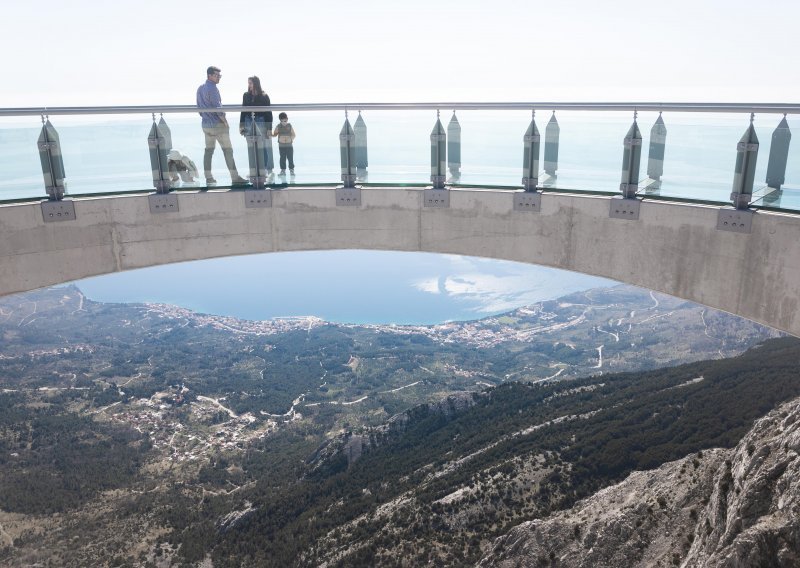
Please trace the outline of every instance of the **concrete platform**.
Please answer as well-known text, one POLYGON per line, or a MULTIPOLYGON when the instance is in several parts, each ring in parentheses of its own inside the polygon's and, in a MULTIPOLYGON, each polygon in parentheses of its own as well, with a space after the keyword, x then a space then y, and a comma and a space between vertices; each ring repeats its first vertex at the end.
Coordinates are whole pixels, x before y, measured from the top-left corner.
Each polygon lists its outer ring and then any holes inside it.
POLYGON ((298 188, 272 191, 272 207, 247 208, 242 190, 177 193, 178 210, 151 214, 147 195, 75 199, 75 220, 45 223, 39 202, 0 206, 0 296, 91 276, 162 264, 234 255, 303 250, 364 249, 450 253, 526 262, 600 276, 666 293, 735 314, 800 336, 800 216, 769 212, 755 212, 749 234, 717 229, 719 207, 650 200, 643 201, 636 221, 609 217, 610 197, 571 194, 543 193, 539 212, 513 210, 513 191, 470 189, 451 190, 448 208, 424 207, 422 188, 363 188, 360 206, 338 207, 334 188, 298 188))

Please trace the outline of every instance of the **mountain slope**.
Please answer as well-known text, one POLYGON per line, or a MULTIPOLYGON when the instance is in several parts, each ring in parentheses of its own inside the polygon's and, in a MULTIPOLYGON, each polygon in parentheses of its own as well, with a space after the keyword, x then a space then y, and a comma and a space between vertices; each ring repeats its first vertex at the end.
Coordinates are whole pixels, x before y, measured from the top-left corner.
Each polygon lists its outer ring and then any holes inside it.
MULTIPOLYGON (((800 395, 799 341, 787 337, 769 342, 734 359, 702 362, 649 372, 608 375, 550 385, 506 384, 474 398, 474 405, 454 413, 436 412, 427 406, 408 411, 403 428, 366 430, 359 435, 370 440, 354 462, 346 437, 339 453, 328 450, 323 464, 315 463, 305 478, 280 490, 262 483, 241 495, 256 508, 235 530, 229 530, 214 544, 214 565, 233 566, 238 562, 272 565, 329 566, 413 566, 429 564, 461 565, 477 561, 491 546, 491 540, 523 521, 545 517, 627 477, 632 471, 658 467, 667 462, 714 447, 734 447, 757 419, 776 405, 800 395)), ((693 458, 683 473, 679 464, 672 474, 708 479, 709 469, 695 468, 693 458)), ((659 511, 658 493, 654 493, 649 506, 659 511)), ((667 539, 662 548, 670 551, 677 543, 667 539)), ((700 490, 688 487, 686 499, 700 490)))
POLYGON ((735 445, 755 418, 800 392, 795 364, 800 355, 794 339, 777 340, 737 358, 645 372, 663 364, 735 355, 776 333, 726 314, 631 287, 581 293, 478 321, 416 327, 331 325, 312 318, 258 322, 203 315, 170 306, 107 304, 89 301, 73 286, 0 299, 0 564, 18 566, 47 562, 64 567, 126 560, 197 563, 212 553, 215 566, 374 565, 464 564, 478 561, 496 538, 521 522, 558 511, 639 469, 652 468, 704 448, 735 445))
POLYGON ((701 567, 797 567, 800 563, 800 399, 794 399, 761 418, 733 450, 717 449, 698 453, 649 471, 633 473, 621 483, 605 489, 578 503, 571 509, 541 520, 525 522, 496 540, 492 549, 478 564, 482 567, 532 567, 556 565, 566 567, 670 566, 701 567))

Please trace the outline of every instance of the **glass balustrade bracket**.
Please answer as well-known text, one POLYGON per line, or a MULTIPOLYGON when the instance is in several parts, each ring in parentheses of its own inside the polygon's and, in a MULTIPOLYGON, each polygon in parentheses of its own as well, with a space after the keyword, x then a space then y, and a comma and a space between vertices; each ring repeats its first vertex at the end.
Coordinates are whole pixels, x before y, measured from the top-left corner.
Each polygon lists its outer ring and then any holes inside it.
POLYGON ((355 184, 358 178, 357 174, 342 174, 342 187, 347 188, 351 188, 355 187, 355 184))
POLYGON ((610 205, 609 217, 611 218, 629 220, 638 220, 639 216, 641 201, 638 199, 621 196, 613 196, 610 205))
POLYGON ((746 209, 729 209, 725 208, 719 210, 718 216, 717 229, 722 230, 748 234, 751 233, 753 215, 754 211, 746 209))
POLYGON ((148 195, 149 206, 151 214, 175 212, 179 211, 178 196, 174 194, 164 193, 157 193, 148 195))
POLYGON ((361 206, 361 189, 357 187, 336 187, 336 206, 361 206))
POLYGON ((43 201, 41 205, 44 222, 73 221, 76 220, 76 214, 74 204, 74 202, 70 200, 50 200, 48 201, 43 201))
POLYGON ((539 177, 522 177, 522 183, 523 189, 527 192, 536 192, 539 182, 539 177))
POLYGON ((450 190, 446 189, 430 188, 424 188, 424 207, 437 208, 449 208, 450 204, 450 190))
POLYGON ((515 192, 513 195, 513 211, 522 211, 539 213, 541 210, 541 193, 533 191, 525 191, 521 192, 515 192))
POLYGON ((272 207, 272 191, 268 189, 247 189, 244 191, 245 207, 248 208, 268 208, 272 207))
POLYGON ((431 178, 432 188, 439 190, 445 190, 446 176, 442 175, 432 175, 431 178))

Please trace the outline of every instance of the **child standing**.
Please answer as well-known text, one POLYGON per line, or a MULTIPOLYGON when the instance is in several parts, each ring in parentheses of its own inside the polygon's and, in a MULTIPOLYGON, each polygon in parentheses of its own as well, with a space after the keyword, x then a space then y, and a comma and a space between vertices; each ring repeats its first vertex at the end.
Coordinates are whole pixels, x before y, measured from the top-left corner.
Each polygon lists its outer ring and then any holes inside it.
POLYGON ((293 141, 296 136, 295 132, 292 126, 288 121, 288 116, 284 111, 279 114, 279 122, 274 131, 273 136, 277 137, 279 146, 280 175, 285 175, 286 164, 287 158, 289 165, 290 175, 294 175, 293 146, 293 141))

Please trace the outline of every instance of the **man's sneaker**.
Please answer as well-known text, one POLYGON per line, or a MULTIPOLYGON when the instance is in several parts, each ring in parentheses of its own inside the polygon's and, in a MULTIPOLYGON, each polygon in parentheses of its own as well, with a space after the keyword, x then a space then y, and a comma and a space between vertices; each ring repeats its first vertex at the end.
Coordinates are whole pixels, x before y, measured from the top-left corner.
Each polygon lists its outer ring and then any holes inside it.
POLYGON ((206 178, 206 185, 209 186, 215 186, 217 183, 216 179, 212 178, 206 178))
POLYGON ((294 169, 290 169, 290 175, 295 175, 295 173, 294 169))
POLYGON ((235 185, 242 185, 249 184, 249 181, 245 178, 242 177, 238 175, 232 177, 232 184, 235 185))
POLYGON ((286 171, 285 169, 281 169, 279 173, 279 175, 286 175, 286 171))

